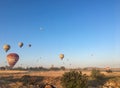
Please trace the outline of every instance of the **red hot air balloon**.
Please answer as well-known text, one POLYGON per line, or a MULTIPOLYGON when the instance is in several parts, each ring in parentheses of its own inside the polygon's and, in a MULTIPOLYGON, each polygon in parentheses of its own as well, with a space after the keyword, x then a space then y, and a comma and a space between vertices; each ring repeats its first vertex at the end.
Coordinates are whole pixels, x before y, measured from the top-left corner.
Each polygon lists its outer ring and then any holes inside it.
POLYGON ((11 68, 14 67, 14 66, 17 62, 19 59, 19 55, 15 53, 11 53, 7 55, 7 59, 8 63, 11 68))

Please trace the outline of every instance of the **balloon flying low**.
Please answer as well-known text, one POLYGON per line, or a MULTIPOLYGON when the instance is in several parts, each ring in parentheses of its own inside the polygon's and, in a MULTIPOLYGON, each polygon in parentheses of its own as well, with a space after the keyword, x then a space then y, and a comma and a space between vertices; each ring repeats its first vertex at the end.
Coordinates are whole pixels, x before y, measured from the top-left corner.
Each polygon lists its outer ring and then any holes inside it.
POLYGON ((19 42, 18 45, 20 48, 24 45, 23 44, 22 42, 19 42))
POLYGON ((19 55, 15 53, 9 53, 7 56, 7 61, 9 65, 11 68, 14 67, 15 64, 17 63, 19 59, 19 55))
POLYGON ((64 57, 64 54, 60 54, 59 56, 62 61, 64 57))
POLYGON ((10 45, 6 44, 3 46, 4 51, 6 52, 10 49, 10 45))

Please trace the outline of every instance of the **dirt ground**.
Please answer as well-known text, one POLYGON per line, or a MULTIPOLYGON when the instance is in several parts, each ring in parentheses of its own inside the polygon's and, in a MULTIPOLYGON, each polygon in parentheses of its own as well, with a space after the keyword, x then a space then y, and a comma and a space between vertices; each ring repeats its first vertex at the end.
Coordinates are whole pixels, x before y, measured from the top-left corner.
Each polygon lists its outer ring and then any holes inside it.
MULTIPOLYGON (((7 87, 12 88, 39 88, 39 87, 42 83, 47 84, 51 84, 55 86, 57 88, 62 88, 61 84, 60 83, 60 79, 62 75, 66 72, 69 72, 67 71, 22 71, 12 70, 14 71, 10 70, 6 70, 4 71, 0 71, 0 88, 9 88, 7 87), (36 84, 36 86, 32 85, 35 84, 36 84), (30 85, 26 85, 27 84, 25 83, 29 84, 30 85), (25 86, 23 87, 22 87, 24 84, 25 86), (28 87, 24 87, 26 86, 30 86, 28 87), (26 81, 23 81, 24 80, 26 81)), ((101 72, 103 73, 107 76, 110 76, 115 77, 120 76, 120 72, 115 72, 111 73, 101 72)), ((90 75, 90 71, 82 71, 83 74, 87 74, 88 76, 90 75)))

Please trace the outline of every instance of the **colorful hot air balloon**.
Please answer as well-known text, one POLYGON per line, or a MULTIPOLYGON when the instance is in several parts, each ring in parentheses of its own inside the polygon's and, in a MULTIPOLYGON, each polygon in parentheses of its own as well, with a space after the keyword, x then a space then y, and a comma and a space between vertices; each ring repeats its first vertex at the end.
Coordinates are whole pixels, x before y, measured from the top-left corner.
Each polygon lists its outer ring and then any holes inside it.
POLYGON ((20 48, 24 45, 23 44, 22 42, 19 42, 18 45, 20 48))
POLYGON ((10 49, 10 45, 6 44, 3 46, 3 48, 5 51, 6 52, 10 49))
POLYGON ((14 67, 14 66, 17 62, 19 59, 19 55, 15 53, 11 53, 7 55, 7 59, 8 63, 11 68, 14 67))
POLYGON ((64 54, 60 54, 59 56, 62 61, 64 57, 64 54))

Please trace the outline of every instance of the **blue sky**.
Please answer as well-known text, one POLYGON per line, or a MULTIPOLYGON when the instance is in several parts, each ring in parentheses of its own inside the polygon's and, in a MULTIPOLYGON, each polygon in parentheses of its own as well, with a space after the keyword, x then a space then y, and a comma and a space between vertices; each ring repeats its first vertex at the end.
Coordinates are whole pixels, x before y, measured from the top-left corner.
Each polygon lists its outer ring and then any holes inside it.
POLYGON ((42 66, 49 67, 52 65, 57 66, 61 66, 70 67, 70 63, 72 67, 86 67, 91 66, 104 67, 108 66, 113 67, 120 67, 120 24, 120 0, 0 0, 0 56, 0 66, 8 65, 6 62, 6 56, 8 53, 15 52, 19 54, 20 58, 16 66, 42 66), (11 48, 6 54, 2 48, 4 44, 11 44, 11 48), (60 53, 64 53, 65 57, 63 61, 60 60, 59 55, 60 53), (21 48, 18 47, 18 42, 23 42, 24 46, 21 48), (28 44, 32 44, 31 48, 28 47, 28 44))

